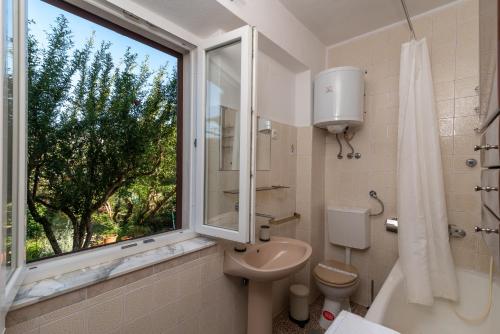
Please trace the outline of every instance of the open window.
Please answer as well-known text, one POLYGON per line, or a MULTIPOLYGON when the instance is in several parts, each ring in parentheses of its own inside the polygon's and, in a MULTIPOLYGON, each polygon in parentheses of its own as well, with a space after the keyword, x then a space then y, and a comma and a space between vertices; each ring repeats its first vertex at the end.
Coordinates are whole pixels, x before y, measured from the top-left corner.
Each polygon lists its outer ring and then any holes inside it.
POLYGON ((256 34, 251 27, 245 26, 206 41, 199 49, 198 56, 199 67, 198 71, 199 79, 198 92, 199 98, 196 145, 196 209, 195 230, 199 233, 239 242, 245 243, 254 241, 254 225, 255 217, 252 204, 254 200, 255 188, 253 177, 255 169, 255 136, 253 136, 256 118, 253 108, 255 104, 255 56, 256 34))

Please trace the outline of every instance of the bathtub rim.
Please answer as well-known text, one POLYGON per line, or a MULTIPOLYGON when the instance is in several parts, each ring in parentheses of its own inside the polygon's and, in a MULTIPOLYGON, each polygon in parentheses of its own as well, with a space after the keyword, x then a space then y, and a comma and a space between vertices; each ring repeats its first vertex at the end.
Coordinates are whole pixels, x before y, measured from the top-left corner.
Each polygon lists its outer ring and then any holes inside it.
MULTIPOLYGON (((383 321, 387 310, 388 305, 390 302, 393 294, 396 290, 398 284, 404 280, 399 258, 394 265, 369 309, 365 317, 366 319, 383 325, 383 321)), ((489 274, 482 272, 455 266, 456 271, 465 273, 480 277, 483 279, 488 279, 489 274)), ((493 284, 496 289, 500 289, 500 273, 497 268, 494 268, 493 284)))
POLYGON ((392 295, 396 290, 396 286, 401 282, 403 278, 403 274, 400 265, 399 259, 398 259, 388 275, 375 299, 371 305, 365 317, 368 320, 381 324, 382 322, 388 305, 391 300, 392 295))

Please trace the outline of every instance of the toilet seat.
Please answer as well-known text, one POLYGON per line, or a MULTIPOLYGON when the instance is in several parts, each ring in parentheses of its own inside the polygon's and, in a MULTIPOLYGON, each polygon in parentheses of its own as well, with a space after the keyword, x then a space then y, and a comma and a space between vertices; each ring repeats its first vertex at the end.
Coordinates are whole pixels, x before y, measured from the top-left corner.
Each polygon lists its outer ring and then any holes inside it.
POLYGON ((319 281, 324 284, 333 287, 348 287, 356 284, 359 278, 358 271, 354 266, 350 265, 337 261, 333 260, 329 260, 318 264, 314 269, 313 272, 314 277, 319 281))

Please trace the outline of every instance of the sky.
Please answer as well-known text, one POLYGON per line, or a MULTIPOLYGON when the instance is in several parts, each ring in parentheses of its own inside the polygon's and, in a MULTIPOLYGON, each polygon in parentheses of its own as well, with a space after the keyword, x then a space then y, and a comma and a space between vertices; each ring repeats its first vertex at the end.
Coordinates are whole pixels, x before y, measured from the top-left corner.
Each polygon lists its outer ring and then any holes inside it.
POLYGON ((50 31, 50 27, 55 21, 57 16, 63 14, 69 21, 69 27, 73 34, 73 39, 76 48, 81 48, 92 34, 93 30, 95 33, 95 46, 100 45, 101 41, 110 41, 112 44, 110 48, 114 63, 117 64, 121 59, 127 47, 131 47, 132 52, 137 53, 139 64, 148 55, 151 70, 156 70, 167 63, 169 72, 176 68, 177 59, 163 52, 128 37, 122 35, 114 31, 84 19, 39 0, 28 0, 28 18, 36 23, 29 25, 30 33, 34 35, 38 42, 43 45, 46 45, 46 32, 50 31))

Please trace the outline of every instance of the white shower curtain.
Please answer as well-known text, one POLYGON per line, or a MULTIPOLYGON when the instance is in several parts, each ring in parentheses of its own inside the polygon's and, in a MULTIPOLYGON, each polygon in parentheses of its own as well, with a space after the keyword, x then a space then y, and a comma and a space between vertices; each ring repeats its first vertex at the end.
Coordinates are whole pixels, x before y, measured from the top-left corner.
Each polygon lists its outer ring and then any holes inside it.
POLYGON ((413 40, 402 45, 400 63, 398 149, 398 188, 397 193, 399 224, 398 239, 400 260, 405 279, 408 302, 432 306, 435 296, 457 301, 458 295, 457 280, 449 243, 447 215, 440 148, 439 131, 434 96, 430 62, 426 39, 418 41, 413 40))

